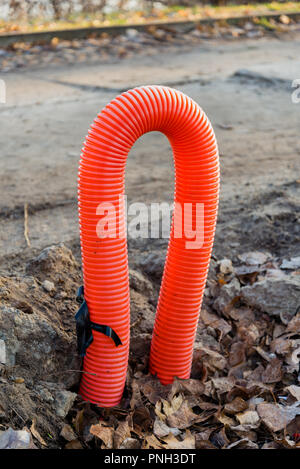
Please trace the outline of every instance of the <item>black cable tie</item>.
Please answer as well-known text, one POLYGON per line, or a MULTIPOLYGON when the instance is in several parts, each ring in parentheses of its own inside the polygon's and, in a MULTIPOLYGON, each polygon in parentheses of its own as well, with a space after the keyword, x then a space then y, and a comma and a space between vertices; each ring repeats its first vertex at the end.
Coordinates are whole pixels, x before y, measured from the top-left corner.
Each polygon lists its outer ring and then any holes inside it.
POLYGON ((92 330, 102 333, 107 336, 111 338, 114 342, 116 346, 123 345, 119 337, 115 331, 110 327, 105 325, 98 324, 90 321, 88 308, 86 302, 84 298, 84 289, 82 285, 78 290, 77 294, 76 301, 81 304, 79 309, 75 316, 76 323, 77 341, 77 347, 79 355, 83 357, 86 355, 86 351, 93 341, 93 337, 92 330))
POLYGON ((122 345, 122 343, 119 337, 116 333, 111 327, 103 325, 100 325, 96 323, 90 321, 90 325, 92 329, 102 333, 111 338, 114 342, 116 346, 122 345))
POLYGON ((78 289, 76 297, 76 301, 81 304, 82 303, 84 302, 84 287, 82 286, 81 285, 78 289))

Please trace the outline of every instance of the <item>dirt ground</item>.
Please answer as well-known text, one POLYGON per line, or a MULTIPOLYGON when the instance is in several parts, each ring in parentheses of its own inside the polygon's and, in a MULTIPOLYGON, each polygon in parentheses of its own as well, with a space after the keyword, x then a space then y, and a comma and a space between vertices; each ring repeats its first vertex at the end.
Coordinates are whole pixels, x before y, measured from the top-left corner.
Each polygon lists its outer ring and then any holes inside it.
MULTIPOLYGON (((80 365, 76 357, 73 315, 76 310, 75 293, 80 281, 80 255, 76 198, 77 169, 81 146, 92 119, 114 96, 123 90, 144 84, 163 84, 177 88, 193 98, 206 112, 214 126, 220 150, 221 178, 220 207, 210 280, 216 281, 220 267, 219 261, 228 257, 237 268, 242 264, 252 276, 250 285, 270 268, 279 271, 283 261, 300 256, 300 143, 299 136, 300 104, 291 103, 292 81, 300 76, 299 46, 300 32, 280 36, 235 40, 212 39, 194 44, 175 45, 148 55, 146 50, 123 57, 78 64, 29 66, 2 74, 7 86, 7 104, 0 107, 2 140, 0 160, 1 193, 0 206, 0 290, 2 309, 0 338, 8 343, 8 359, 0 380, 3 392, 0 413, 1 428, 29 428, 37 446, 64 447, 66 441, 88 448, 95 434, 103 447, 110 447, 99 428, 84 438, 82 408, 72 407, 78 385, 78 373, 60 376, 58 370, 78 370, 80 365), (243 254, 252 251, 264 252, 265 258, 251 264, 260 267, 251 270, 243 254), (24 207, 28 203, 28 234, 31 246, 27 246, 24 234, 24 207), (76 433, 65 439, 59 432, 72 422, 76 433), (36 349, 40 336, 45 337, 39 356, 36 349), (39 317, 39 330, 34 329, 34 313, 39 317), (11 326, 16 328, 16 341, 9 332, 11 326), (20 344, 31 344, 23 354, 20 344), (32 373, 30 366, 33 359, 37 373, 32 373), (28 392, 30 404, 24 398, 24 391, 28 392), (55 244, 53 251, 42 251, 55 244), (32 425, 33 420, 38 427, 38 432, 32 425)), ((137 364, 144 352, 139 354, 141 337, 150 337, 167 240, 128 240, 132 288, 132 323, 139 322, 133 333, 131 365, 135 373, 143 373, 147 368, 137 364)), ((166 139, 161 134, 149 133, 137 142, 129 156, 126 177, 126 191, 129 202, 171 202, 173 195, 173 171, 171 150, 166 139)), ((198 419, 198 434, 207 432, 203 437, 196 437, 196 447, 203 447, 202 440, 215 447, 224 447, 246 438, 249 443, 242 443, 241 447, 261 446, 273 440, 270 436, 251 439, 251 428, 245 438, 242 431, 221 436, 220 425, 231 427, 223 413, 217 427, 204 425, 200 432, 198 419)), ((237 321, 233 314, 229 317, 222 306, 214 303, 221 294, 210 285, 211 297, 203 305, 221 321, 237 321)), ((125 438, 142 442, 142 433, 151 434, 152 424, 143 426, 135 415, 135 434, 125 438)), ((255 367, 261 358, 261 339, 268 349, 269 343, 265 341, 266 327, 262 325, 258 337, 255 367)), ((298 283, 289 295, 295 314, 300 291, 298 283)), ((260 311, 254 299, 244 291, 245 304, 255 312, 260 311)), ((230 271, 223 275, 230 284, 234 275, 246 288, 249 281, 230 271)), ((144 447, 165 446, 157 432, 158 443, 146 437, 144 447)), ((265 305, 261 310, 269 318, 275 316, 274 309, 265 305)), ((185 436, 178 434, 180 443, 192 444, 187 429, 185 436)), ((284 385, 297 386, 296 371, 287 370, 296 378, 287 380, 284 385)), ((120 413, 107 419, 111 427, 116 428, 120 413)), ((211 330, 212 350, 222 345, 211 330)), ((89 409, 90 422, 97 424, 97 411, 89 409)), ((288 322, 282 322, 276 317, 274 327, 288 328, 288 322)), ((216 380, 221 373, 211 364, 210 372, 216 380)), ((131 407, 139 402, 131 388, 131 407)), ((230 337, 230 345, 236 341, 236 335, 225 328, 230 337)), ((202 411, 211 416, 213 407, 203 406, 202 411)), ((173 419, 169 427, 186 428, 173 419)), ((202 327, 212 328, 206 315, 202 327)), ((150 398, 148 404, 155 405, 157 400, 150 398)), ((257 412, 261 419, 266 408, 257 412)), ((226 393, 233 389, 227 383, 226 393)), ((295 263, 294 273, 300 271, 295 263)))
MULTIPOLYGON (((296 33, 292 39, 286 37, 225 42, 214 40, 189 49, 184 47, 150 56, 142 54, 109 63, 28 69, 3 75, 7 84, 7 104, 1 106, 2 147, 0 165, 2 188, 0 207, 1 225, 1 258, 3 267, 15 254, 27 255, 23 232, 23 207, 26 202, 29 206, 29 226, 32 249, 38 249, 56 242, 72 242, 78 239, 78 226, 76 214, 76 176, 80 151, 87 130, 93 118, 109 100, 122 90, 142 84, 166 84, 176 87, 192 97, 203 107, 213 124, 220 148, 222 179, 220 212, 215 249, 217 253, 224 256, 253 247, 270 249, 278 255, 297 252, 298 231, 297 216, 297 193, 299 185, 299 106, 291 102, 291 82, 300 75, 298 52, 298 39, 296 33), (278 221, 282 222, 280 231, 271 226, 278 221)), ((129 200, 138 199, 142 201, 171 201, 173 190, 171 151, 164 137, 153 133, 145 136, 137 142, 129 158, 127 170, 127 193, 129 200)))

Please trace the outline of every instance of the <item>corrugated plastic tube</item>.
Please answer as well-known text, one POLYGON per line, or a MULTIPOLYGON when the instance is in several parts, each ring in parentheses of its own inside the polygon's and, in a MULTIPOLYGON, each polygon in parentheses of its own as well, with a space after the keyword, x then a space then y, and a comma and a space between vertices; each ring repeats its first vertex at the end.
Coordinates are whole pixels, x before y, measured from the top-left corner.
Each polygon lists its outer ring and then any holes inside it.
POLYGON ((94 340, 87 350, 83 366, 83 373, 79 393, 83 399, 103 407, 111 407, 119 404, 124 390, 128 360, 130 324, 130 304, 128 263, 125 216, 125 206, 121 202, 124 191, 125 167, 128 153, 138 138, 149 131, 160 131, 168 138, 173 151, 175 171, 174 212, 168 248, 156 315, 150 354, 150 372, 158 377, 162 384, 171 383, 175 376, 186 380, 190 375, 193 347, 215 232, 219 193, 219 161, 217 144, 213 129, 205 113, 193 100, 177 90, 161 86, 143 86, 126 92, 117 97, 101 111, 90 128, 83 147, 79 171, 79 213, 85 301, 88 307, 91 321, 110 326, 120 337, 122 345, 116 346, 111 338, 93 330, 94 340), (193 210, 197 203, 203 206, 202 243, 188 250, 187 244, 190 240, 189 231, 182 230, 182 238, 174 234, 174 222, 180 215, 179 205, 192 204, 193 210), (104 213, 99 214, 99 204, 114 206, 116 215, 109 224, 111 237, 99 236, 98 223, 104 213))

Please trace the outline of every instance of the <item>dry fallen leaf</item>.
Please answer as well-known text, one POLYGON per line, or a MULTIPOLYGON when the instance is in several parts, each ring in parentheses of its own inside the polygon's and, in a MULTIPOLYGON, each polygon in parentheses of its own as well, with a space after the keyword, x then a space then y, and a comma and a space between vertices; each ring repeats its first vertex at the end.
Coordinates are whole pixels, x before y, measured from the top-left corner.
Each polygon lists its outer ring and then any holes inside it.
POLYGON ((284 389, 288 391, 297 401, 300 401, 300 386, 292 385, 289 386, 284 389))
POLYGON ((130 408, 133 409, 142 405, 142 400, 140 390, 140 385, 137 379, 131 379, 130 384, 132 394, 130 402, 130 408))
POLYGON ((134 429, 138 431, 139 432, 145 432, 149 431, 149 430, 152 425, 152 418, 151 418, 149 410, 145 407, 139 407, 133 411, 132 418, 134 429))
POLYGON ((232 368, 233 367, 245 362, 246 358, 246 346, 244 342, 239 341, 234 343, 233 343, 230 350, 229 359, 229 364, 232 368))
POLYGON ((231 427, 235 425, 235 421, 231 418, 222 412, 220 414, 216 416, 218 421, 222 423, 223 425, 231 427))
POLYGON ((168 417, 173 414, 180 409, 181 406, 183 402, 183 395, 181 394, 177 395, 179 396, 174 396, 170 402, 165 400, 162 400, 162 405, 163 411, 166 417, 168 417))
POLYGON ((198 421, 201 420, 201 416, 198 415, 193 412, 189 405, 187 401, 183 401, 181 405, 175 412, 170 414, 167 418, 167 422, 170 427, 174 427, 176 428, 183 429, 187 428, 191 426, 198 421))
POLYGON ((241 425, 255 425, 260 421, 259 416, 256 411, 253 411, 249 410, 242 413, 237 414, 236 416, 239 421, 241 425))
POLYGON ((285 337, 278 337, 272 341, 270 345, 270 349, 272 353, 276 353, 278 355, 286 355, 290 353, 293 349, 293 341, 285 337))
POLYGON ((131 434, 129 425, 127 419, 126 421, 120 422, 118 426, 115 431, 113 439, 113 447, 117 449, 119 449, 125 439, 130 438, 131 434))
POLYGON ((161 399, 167 399, 171 389, 171 385, 163 386, 157 378, 151 375, 148 375, 141 379, 137 383, 138 388, 150 402, 152 404, 154 404, 161 399))
POLYGON ((218 330, 224 335, 228 334, 231 330, 231 325, 222 318, 221 318, 214 314, 210 313, 204 309, 202 309, 201 312, 200 319, 204 324, 205 326, 209 326, 213 328, 218 330))
POLYGON ((262 381, 265 383, 275 383, 281 381, 282 377, 282 364, 280 360, 276 358, 273 358, 267 366, 265 370, 262 374, 262 381))
POLYGON ((120 449, 140 449, 141 445, 139 441, 133 438, 126 438, 123 442, 120 447, 120 449))
POLYGON ((36 428, 36 420, 34 419, 33 418, 32 423, 30 429, 31 434, 38 440, 41 445, 46 446, 47 446, 47 444, 44 439, 43 439, 39 433, 36 428))
POLYGON ((296 416, 300 414, 300 407, 294 406, 285 407, 279 404, 276 404, 264 402, 265 403, 258 404, 257 409, 258 415, 271 431, 277 432, 285 428, 296 416))
POLYGON ((294 343, 294 347, 298 347, 294 349, 292 353, 285 357, 285 361, 289 366, 287 367, 287 371, 288 369, 290 373, 298 372, 299 368, 300 358, 300 345, 300 340, 295 340, 294 343))
POLYGON ((227 361, 226 358, 219 353, 215 351, 210 349, 199 343, 197 343, 195 347, 197 351, 198 350, 202 352, 202 357, 206 364, 206 367, 210 367, 214 369, 222 370, 226 369, 227 365, 227 361))
POLYGON ((69 442, 74 440, 77 438, 75 433, 71 426, 67 424, 65 424, 62 429, 60 433, 60 437, 61 435, 65 440, 69 441, 69 442))
POLYGON ((158 401, 155 406, 155 413, 161 421, 165 422, 166 420, 166 416, 163 412, 163 405, 162 401, 158 401))
POLYGON ((213 443, 208 440, 203 440, 196 443, 196 449, 206 449, 204 450, 211 449, 216 450, 217 448, 217 447, 213 445, 213 443))
POLYGON ((175 378, 170 391, 169 395, 169 399, 174 397, 175 394, 181 393, 184 395, 191 395, 197 397, 198 397, 202 394, 203 394, 205 387, 203 383, 199 380, 197 379, 188 379, 184 380, 176 378, 175 378))
POLYGON ((237 276, 239 280, 243 285, 250 284, 252 285, 257 279, 260 269, 256 266, 240 266, 242 267, 237 267, 235 271, 237 276))
POLYGON ((231 444, 227 446, 227 449, 239 448, 240 449, 258 449, 258 445, 255 443, 246 438, 245 438, 231 444))
POLYGON ((145 435, 145 440, 143 443, 142 449, 164 449, 164 445, 154 436, 156 435, 145 435))
POLYGON ((249 425, 239 425, 231 427, 230 430, 239 437, 242 438, 246 438, 252 441, 256 441, 257 439, 257 434, 255 430, 260 427, 259 426, 258 424, 257 424, 253 426, 249 425))
POLYGON ((79 440, 77 439, 72 441, 71 441, 66 444, 64 448, 66 449, 70 449, 75 450, 83 449, 83 448, 79 440))
POLYGON ((164 444, 164 449, 195 449, 195 436, 191 434, 192 433, 188 430, 187 429, 184 439, 180 442, 172 433, 170 434, 165 438, 163 438, 164 443, 166 443, 166 447, 164 444))
POLYGON ((83 432, 84 420, 84 409, 80 409, 82 410, 77 411, 76 418, 75 416, 74 422, 74 426, 77 433, 80 434, 83 432))
POLYGON ((159 438, 169 435, 170 431, 170 427, 164 422, 158 418, 156 418, 154 423, 153 430, 154 435, 158 437, 159 438))
POLYGON ((219 395, 230 392, 233 388, 235 386, 236 380, 233 376, 228 377, 212 378, 212 382, 214 387, 217 391, 219 395))
POLYGON ((198 442, 203 441, 207 441, 214 430, 214 428, 206 428, 206 429, 200 432, 195 434, 196 444, 196 448, 198 443, 198 442))
POLYGON ((99 439, 102 440, 107 450, 108 449, 112 449, 113 447, 113 441, 114 429, 111 427, 106 426, 104 423, 98 423, 100 424, 92 425, 90 428, 90 433, 95 436, 99 439))
POLYGON ((289 333, 287 332, 299 333, 300 331, 300 312, 298 312, 292 319, 287 326, 286 332, 289 333))
POLYGON ((248 408, 248 405, 246 401, 244 401, 241 397, 237 397, 230 402, 225 405, 224 410, 225 412, 230 414, 234 414, 242 412, 248 408))
POLYGON ((261 448, 262 449, 279 449, 280 445, 277 442, 274 441, 265 443, 264 444, 261 448))
POLYGON ((261 348, 263 347, 258 346, 254 347, 253 347, 256 351, 265 361, 269 362, 273 359, 269 356, 271 355, 265 351, 265 350, 261 348))
POLYGON ((177 428, 171 428, 164 422, 158 418, 156 418, 154 424, 153 429, 153 433, 159 438, 161 438, 167 436, 171 433, 176 436, 177 435, 179 435, 181 433, 179 429, 177 428))

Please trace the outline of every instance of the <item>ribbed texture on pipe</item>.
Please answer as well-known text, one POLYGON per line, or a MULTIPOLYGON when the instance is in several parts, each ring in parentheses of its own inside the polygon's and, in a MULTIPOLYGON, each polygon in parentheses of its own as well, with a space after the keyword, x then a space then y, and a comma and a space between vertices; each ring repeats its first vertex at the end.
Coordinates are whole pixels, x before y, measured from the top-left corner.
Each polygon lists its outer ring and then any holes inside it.
MULTIPOLYGON (((85 297, 92 321, 112 327, 121 339, 122 345, 117 348, 111 339, 100 333, 93 332, 94 339, 84 360, 84 370, 79 393, 86 400, 104 407, 118 405, 122 396, 126 376, 129 346, 130 308, 126 231, 123 205, 118 203, 124 192, 124 183, 126 159, 131 148, 139 137, 150 131, 161 131, 169 140, 173 151, 175 170, 175 186, 174 201, 180 203, 204 203, 204 236, 203 245, 196 249, 186 249, 187 237, 178 238, 174 236, 174 224, 172 227, 157 309, 150 356, 150 372, 157 375, 163 384, 171 383, 175 376, 186 379, 190 374, 193 346, 214 237, 219 193, 219 168, 217 144, 211 124, 202 109, 191 99, 179 91, 161 86, 145 86, 128 91, 117 97, 101 111, 91 126, 82 151, 79 172, 79 212, 85 297), (104 202, 114 204, 117 215, 114 226, 119 229, 118 237, 100 239, 97 234, 97 225, 102 216, 97 213, 97 207, 104 202)), ((173 220, 179 215, 175 205, 173 220)))

